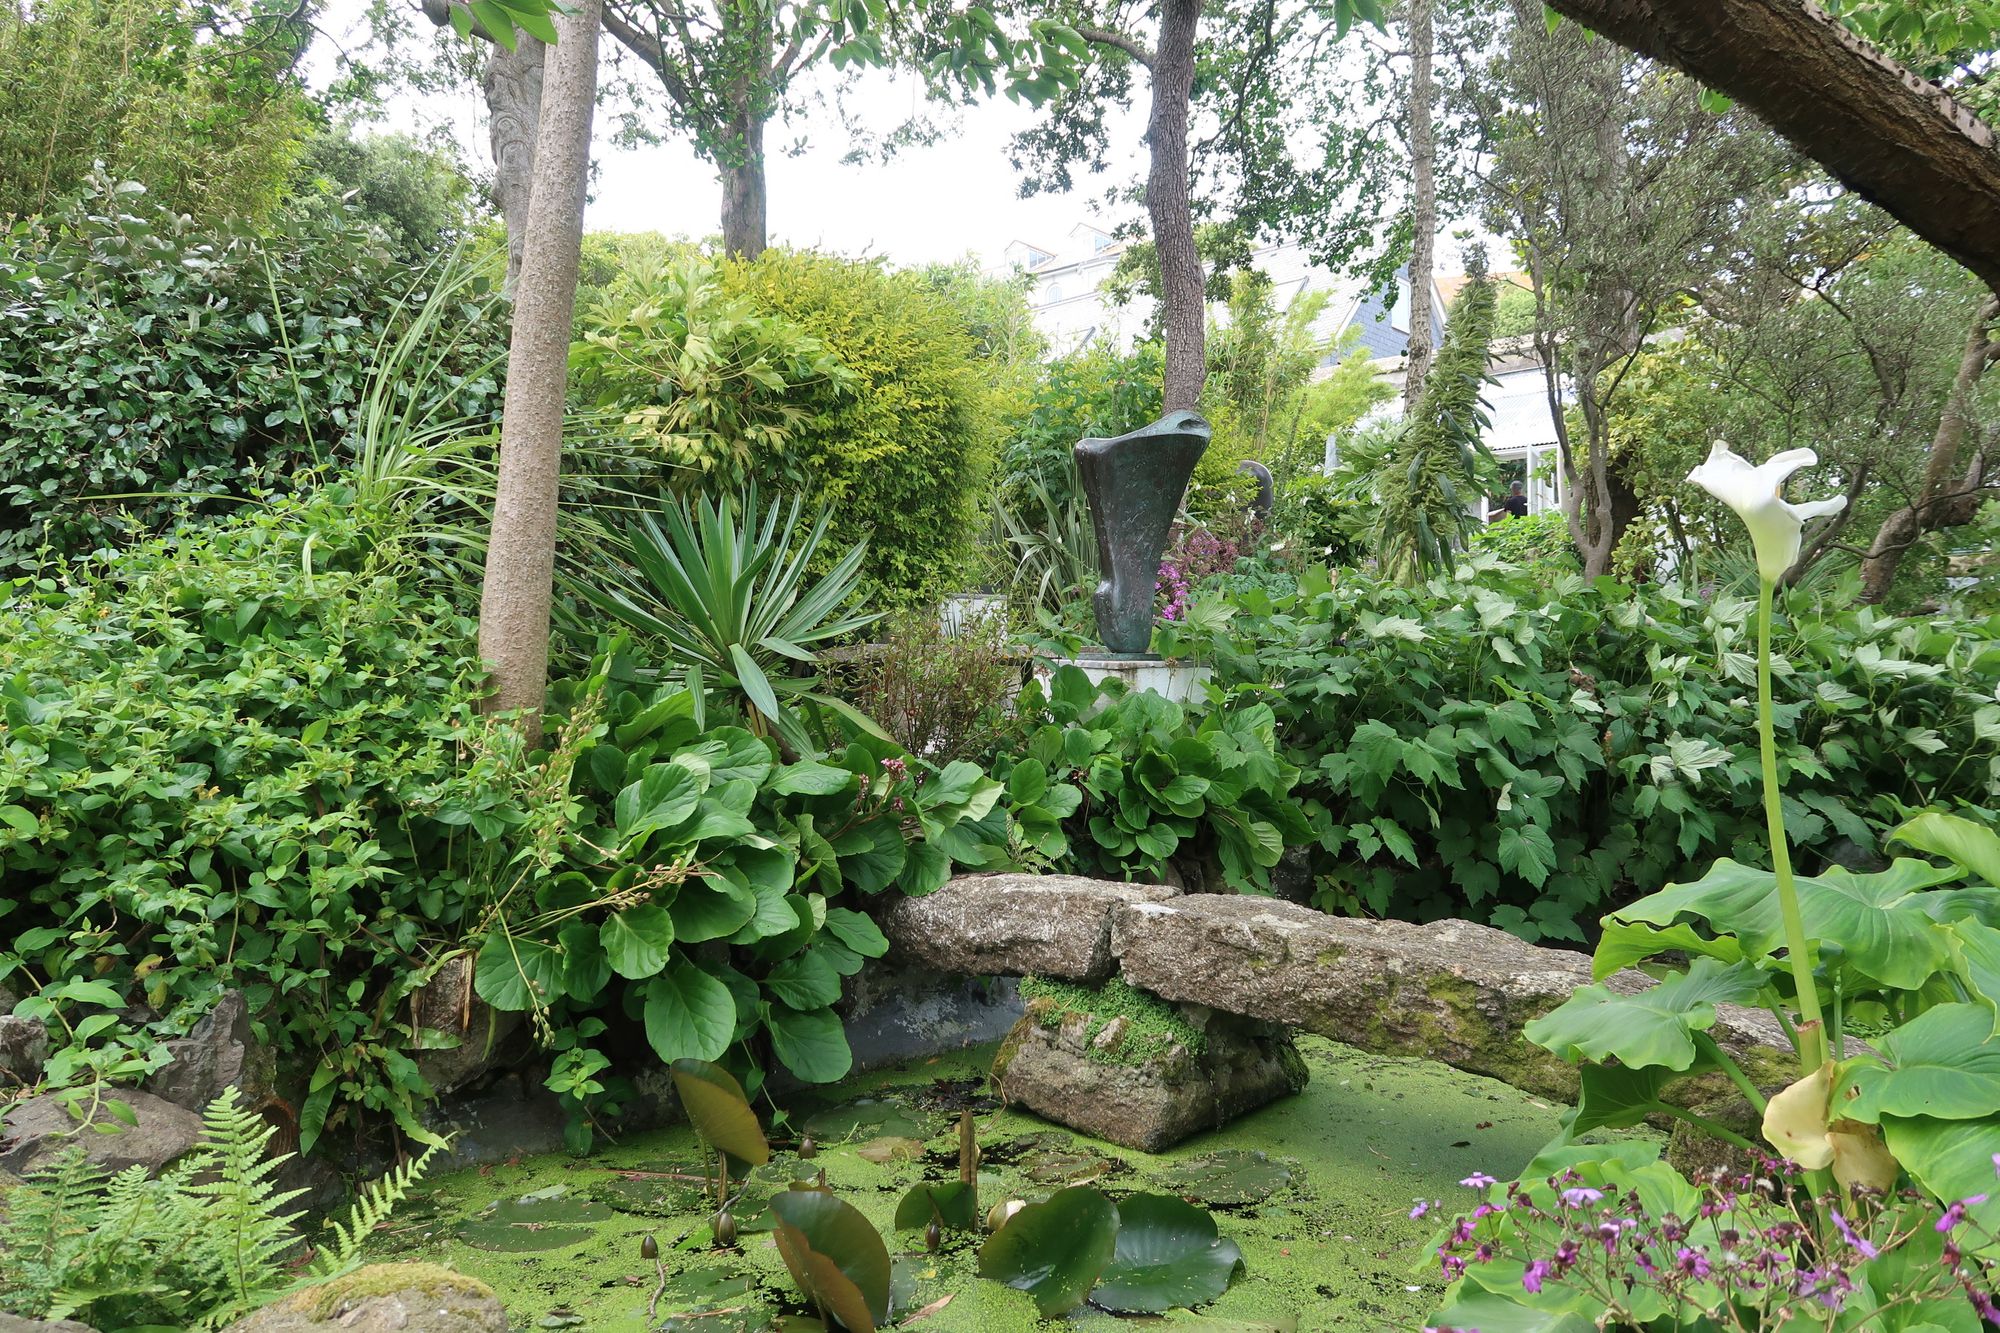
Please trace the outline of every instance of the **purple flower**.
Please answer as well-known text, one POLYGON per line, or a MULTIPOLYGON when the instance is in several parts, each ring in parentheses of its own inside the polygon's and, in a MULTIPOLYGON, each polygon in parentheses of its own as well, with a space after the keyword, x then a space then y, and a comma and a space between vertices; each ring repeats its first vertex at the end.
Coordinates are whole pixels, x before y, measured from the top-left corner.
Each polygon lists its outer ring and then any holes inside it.
POLYGON ((1699 1250, 1683 1246, 1676 1253, 1676 1267, 1683 1275, 1699 1279, 1706 1278, 1711 1273, 1711 1264, 1705 1253, 1699 1250))
POLYGON ((1561 1199, 1566 1208, 1578 1208, 1590 1206, 1602 1201, 1604 1196, 1601 1191, 1588 1187, 1572 1187, 1562 1191, 1561 1199))
POLYGON ((1985 1203, 1989 1196, 1982 1193, 1965 1198, 1948 1206, 1933 1228, 1940 1233, 1949 1233, 1964 1219, 1967 1208, 1985 1203))
POLYGON ((1547 1261, 1535 1260, 1526 1267, 1522 1279, 1522 1286, 1530 1294, 1539 1294, 1543 1289, 1543 1280, 1554 1272, 1553 1266, 1547 1261))
POLYGON ((1409 1218, 1413 1220, 1419 1219, 1427 1214, 1431 1206, 1429 1202, 1419 1199, 1409 1213, 1409 1218))
POLYGON ((1498 1183, 1496 1178, 1483 1172, 1476 1172, 1458 1182, 1462 1187, 1477 1189, 1483 1189, 1498 1183))
POLYGON ((1879 1253, 1878 1248, 1856 1233, 1850 1224, 1838 1210, 1834 1208, 1831 1212, 1832 1219, 1837 1229, 1847 1244, 1869 1259, 1876 1258, 1879 1253))

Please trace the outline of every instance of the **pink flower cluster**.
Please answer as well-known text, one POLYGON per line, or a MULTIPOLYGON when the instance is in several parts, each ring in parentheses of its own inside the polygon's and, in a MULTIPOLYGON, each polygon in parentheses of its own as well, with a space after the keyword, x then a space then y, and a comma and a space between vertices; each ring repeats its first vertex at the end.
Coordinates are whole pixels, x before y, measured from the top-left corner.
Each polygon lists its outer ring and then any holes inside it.
MULTIPOLYGON (((1858 1267, 1933 1233, 1946 1236, 1940 1255, 1867 1272, 1876 1297, 1914 1305, 1968 1303, 1983 1319, 2000 1324, 1999 1266, 1992 1258, 1967 1258, 1989 1250, 1994 1235, 1967 1213, 1989 1199, 1980 1193, 1941 1208, 1914 1189, 1887 1197, 1864 1190, 1814 1199, 1795 1163, 1765 1160, 1754 1175, 1718 1172, 1703 1184, 1696 1217, 1653 1216, 1636 1189, 1593 1188, 1571 1170, 1539 1184, 1510 1183, 1496 1200, 1493 1177, 1477 1172, 1459 1183, 1490 1196, 1454 1222, 1436 1249, 1446 1279, 1462 1279, 1484 1264, 1515 1265, 1523 1292, 1537 1296, 1552 1287, 1566 1287, 1618 1321, 1632 1310, 1632 1295, 1644 1289, 1660 1295, 1669 1309, 1725 1309, 1749 1313, 1753 1321, 1720 1326, 1760 1329, 1759 1312, 1781 1321, 1784 1311, 1805 1300, 1839 1313, 1857 1288, 1858 1267), (1885 1280, 1898 1284, 1892 1292, 1879 1289, 1885 1280)), ((1419 1199, 1409 1216, 1419 1219, 1435 1205, 1419 1199)), ((1478 1333, 1472 1330, 1433 1326, 1424 1333, 1478 1333)))
POLYGON ((1159 600, 1159 617, 1168 622, 1180 622, 1185 616, 1192 591, 1189 581, 1174 561, 1168 560, 1162 563, 1156 581, 1156 596, 1159 600))

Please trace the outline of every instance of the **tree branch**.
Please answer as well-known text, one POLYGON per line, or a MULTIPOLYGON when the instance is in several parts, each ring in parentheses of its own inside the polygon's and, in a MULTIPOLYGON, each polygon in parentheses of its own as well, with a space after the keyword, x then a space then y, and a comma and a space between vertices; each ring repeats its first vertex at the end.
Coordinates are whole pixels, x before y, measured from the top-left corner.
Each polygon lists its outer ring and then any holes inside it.
POLYGON ((1112 47, 1124 52, 1136 62, 1150 70, 1155 60, 1154 52, 1136 38, 1116 31, 1085 25, 1079 25, 1074 28, 1080 37, 1093 44, 1112 47))

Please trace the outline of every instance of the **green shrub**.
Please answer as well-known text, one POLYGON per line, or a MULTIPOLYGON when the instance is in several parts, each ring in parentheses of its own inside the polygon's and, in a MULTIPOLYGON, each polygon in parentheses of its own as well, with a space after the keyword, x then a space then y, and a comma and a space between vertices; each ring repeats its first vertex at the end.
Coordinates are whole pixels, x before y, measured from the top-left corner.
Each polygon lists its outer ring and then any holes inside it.
MULTIPOLYGON (((373 349, 422 303, 401 299, 413 289, 407 261, 351 210, 320 200, 282 215, 265 233, 222 224, 198 228, 136 189, 98 179, 89 197, 40 220, 18 222, 0 237, 0 305, 8 320, 0 350, 0 572, 28 567, 42 545, 70 556, 162 527, 187 510, 215 512, 248 495, 288 485, 297 470, 333 460, 353 428, 373 349)), ((486 369, 505 335, 490 307, 475 300, 466 303, 473 332, 458 342, 423 392, 451 415, 490 416, 500 406, 497 381, 486 369)))
POLYGON ((1521 566, 1548 577, 1582 572, 1564 515, 1554 510, 1524 517, 1506 517, 1487 523, 1472 534, 1470 549, 1488 552, 1506 563, 1521 566))
MULTIPOLYGON (((1316 857, 1322 907, 1418 919, 1469 915, 1533 938, 1583 939, 1588 921, 1721 855, 1760 864, 1765 854, 1755 751, 1743 747, 1750 725, 1752 603, 1731 596, 1704 600, 1672 586, 1629 588, 1507 567, 1475 554, 1453 576, 1408 589, 1348 572, 1336 584, 1309 570, 1291 598, 1246 593, 1228 619, 1197 617, 1180 640, 1215 665, 1216 683, 1270 703, 1286 758, 1303 770, 1298 791, 1326 813, 1316 857)), ((1779 725, 1790 831, 1804 868, 1876 856, 1882 834, 1908 809, 1941 802, 1989 803, 2000 777, 2000 619, 1908 622, 1870 608, 1816 607, 1799 598, 1778 637, 1779 725)))
POLYGON ((731 263, 724 268, 725 291, 750 297, 758 308, 780 314, 817 341, 853 378, 843 386, 824 379, 790 396, 809 416, 794 432, 790 461, 836 514, 827 549, 840 550, 865 537, 869 540, 869 579, 877 602, 893 606, 931 601, 955 582, 983 522, 982 501, 999 440, 1001 397, 979 360, 966 313, 917 273, 892 273, 878 263, 849 261, 826 255, 773 250, 749 264, 731 263))
MULTIPOLYGON (((146 1037, 184 1034, 227 988, 243 989, 260 1031, 294 1073, 312 1070, 319 1118, 332 1125, 360 1106, 389 1115, 422 1139, 412 1111, 427 1090, 413 1062, 408 1000, 439 956, 472 929, 503 880, 508 835, 525 803, 505 738, 479 716, 474 626, 444 592, 385 568, 367 522, 342 492, 329 491, 142 543, 119 555, 16 583, 0 604, 0 840, 0 980, 52 1002, 50 1082, 80 1086, 107 1068, 129 1077, 146 1037)), ((306 1144, 324 1127, 309 1119, 306 1144)))
POLYGON ((736 725, 699 722, 696 696, 673 685, 642 692, 614 685, 615 652, 590 679, 558 687, 558 704, 569 713, 549 764, 553 811, 523 853, 533 870, 505 890, 479 947, 474 986, 500 1010, 529 1010, 558 1054, 547 1083, 575 1108, 569 1141, 579 1152, 591 1143, 593 1118, 620 1096, 615 1084, 600 1079, 612 1062, 592 1043, 621 1012, 642 1018, 647 1041, 661 1061, 721 1061, 754 1096, 769 1057, 805 1082, 830 1082, 848 1073, 852 1059, 841 1021, 832 1010, 845 978, 887 950, 887 940, 854 903, 890 890, 919 896, 943 886, 955 861, 985 865, 1003 836, 998 786, 971 762, 931 768, 888 741, 860 734, 841 751, 781 764, 773 744, 736 725))
POLYGON ((1025 687, 1016 703, 1021 732, 993 760, 993 775, 1005 783, 1007 810, 1018 826, 1017 840, 1068 872, 1161 882, 1171 864, 1244 891, 1264 890, 1285 846, 1304 844, 1314 833, 1292 792, 1299 770, 1277 753, 1273 714, 1265 703, 1227 704, 1195 712, 1152 692, 1122 693, 1115 685, 1096 686, 1078 667, 1058 666, 1045 689, 1038 681, 1025 687))
POLYGON ((1003 499, 1014 509, 1035 508, 1029 502, 1038 485, 1060 504, 1073 496, 1075 471, 1069 460, 1073 447, 1081 438, 1115 436, 1144 425, 1161 416, 1163 353, 1159 343, 1142 344, 1127 354, 1095 341, 1082 350, 1049 362, 1023 409, 1007 423, 1007 443, 1001 458, 1000 488, 1003 499))

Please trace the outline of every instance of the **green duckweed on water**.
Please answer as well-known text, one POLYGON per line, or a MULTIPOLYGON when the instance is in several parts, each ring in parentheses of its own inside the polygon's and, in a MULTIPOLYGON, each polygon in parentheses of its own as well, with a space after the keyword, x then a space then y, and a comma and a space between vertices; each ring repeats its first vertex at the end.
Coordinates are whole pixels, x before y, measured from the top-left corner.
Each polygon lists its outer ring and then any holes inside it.
POLYGON ((737 1208, 738 1246, 711 1249, 700 1144, 685 1127, 630 1138, 585 1160, 552 1155, 440 1177, 423 1187, 371 1243, 371 1257, 439 1262, 492 1285, 517 1327, 729 1333, 799 1325, 807 1312, 791 1289, 762 1205, 772 1192, 824 1168, 830 1186, 885 1231, 895 1263, 893 1323, 929 1309, 912 1327, 932 1333, 1003 1333, 1069 1324, 1112 1330, 1118 1322, 1217 1332, 1419 1329, 1441 1289, 1423 1260, 1439 1219, 1410 1220, 1415 1199, 1442 1199, 1445 1218, 1468 1194, 1455 1182, 1477 1169, 1507 1178, 1556 1132, 1560 1109, 1504 1085, 1425 1062, 1377 1057, 1313 1038, 1299 1043, 1313 1076, 1306 1091, 1158 1156, 1121 1149, 999 1107, 984 1095, 991 1047, 858 1077, 790 1108, 820 1146, 810 1163, 799 1161, 782 1139, 737 1208), (919 1180, 956 1180, 956 1114, 968 1104, 976 1110, 982 1154, 980 1208, 1014 1197, 1034 1201, 1070 1184, 1090 1182, 1115 1198, 1146 1189, 1201 1201, 1242 1249, 1246 1269, 1222 1298, 1199 1312, 1135 1322, 1084 1310, 1054 1325, 1040 1324, 1026 1295, 974 1277, 977 1236, 949 1232, 939 1254, 925 1253, 921 1233, 889 1231, 898 1199, 919 1180), (655 1235, 667 1280, 648 1319, 661 1271, 640 1253, 646 1234, 655 1235))

